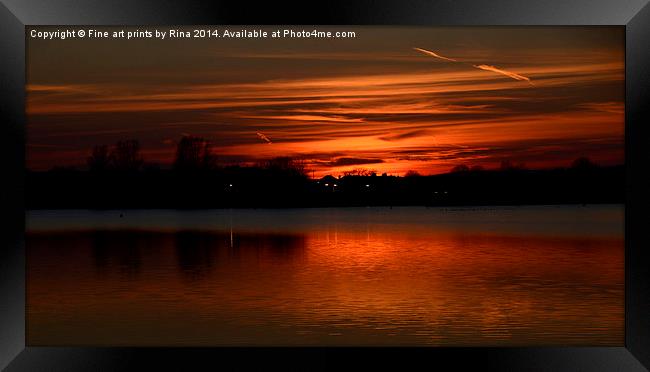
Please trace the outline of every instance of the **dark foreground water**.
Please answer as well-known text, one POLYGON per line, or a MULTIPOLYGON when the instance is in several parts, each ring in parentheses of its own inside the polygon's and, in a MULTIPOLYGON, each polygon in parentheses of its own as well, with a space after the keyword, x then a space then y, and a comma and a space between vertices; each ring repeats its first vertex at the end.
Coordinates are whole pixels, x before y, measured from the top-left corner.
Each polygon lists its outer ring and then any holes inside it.
POLYGON ((623 205, 476 208, 360 208, 279 210, 125 211, 30 211, 27 216, 27 339, 31 345, 384 345, 624 345, 624 262, 623 205))

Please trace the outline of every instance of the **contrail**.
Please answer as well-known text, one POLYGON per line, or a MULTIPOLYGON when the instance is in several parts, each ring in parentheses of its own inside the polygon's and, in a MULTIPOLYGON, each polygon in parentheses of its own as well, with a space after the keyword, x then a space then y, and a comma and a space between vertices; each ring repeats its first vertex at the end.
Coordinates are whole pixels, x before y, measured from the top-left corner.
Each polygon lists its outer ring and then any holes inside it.
POLYGON ((260 132, 256 132, 257 136, 261 139, 265 141, 270 144, 273 142, 267 137, 267 136, 260 132))
POLYGON ((420 52, 440 59, 449 61, 454 62, 458 62, 457 60, 450 58, 445 57, 440 55, 436 53, 435 52, 420 48, 412 48, 415 50, 420 52))
POLYGON ((498 73, 519 81, 525 81, 534 86, 530 78, 524 76, 516 73, 500 69, 494 66, 482 64, 480 65, 475 65, 460 61, 450 58, 442 56, 432 51, 420 48, 412 48, 415 50, 433 57, 447 61, 466 64, 478 69, 498 73))
POLYGON ((529 84, 534 85, 531 81, 531 79, 529 78, 516 73, 500 69, 493 66, 487 65, 481 64, 483 65, 473 65, 475 68, 488 71, 496 72, 520 81, 527 81, 529 84))

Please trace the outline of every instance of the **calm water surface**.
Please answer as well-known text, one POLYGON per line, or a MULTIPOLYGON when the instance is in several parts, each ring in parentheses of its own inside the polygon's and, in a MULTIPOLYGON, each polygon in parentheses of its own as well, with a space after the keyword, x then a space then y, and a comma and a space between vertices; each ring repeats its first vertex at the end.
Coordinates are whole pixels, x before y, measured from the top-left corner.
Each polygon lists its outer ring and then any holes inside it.
POLYGON ((624 266, 623 205, 602 206, 554 206, 498 208, 348 208, 332 209, 168 211, 164 210, 112 211, 32 211, 27 214, 27 336, 29 345, 206 345, 624 345, 624 266))

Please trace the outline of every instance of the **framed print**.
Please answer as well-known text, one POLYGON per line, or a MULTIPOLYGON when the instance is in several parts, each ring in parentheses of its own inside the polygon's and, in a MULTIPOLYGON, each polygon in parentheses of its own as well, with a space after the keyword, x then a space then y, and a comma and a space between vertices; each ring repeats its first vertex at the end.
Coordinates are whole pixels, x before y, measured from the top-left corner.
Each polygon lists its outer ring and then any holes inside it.
POLYGON ((646 1, 497 2, 333 2, 307 5, 156 2, 79 3, 3 0, 1 12, 3 152, 3 221, 1 366, 9 371, 40 370, 211 369, 234 362, 244 369, 269 365, 304 366, 317 360, 336 365, 413 367, 434 361, 463 370, 646 370, 650 364, 648 260, 644 216, 648 203, 648 39, 650 11, 646 1))

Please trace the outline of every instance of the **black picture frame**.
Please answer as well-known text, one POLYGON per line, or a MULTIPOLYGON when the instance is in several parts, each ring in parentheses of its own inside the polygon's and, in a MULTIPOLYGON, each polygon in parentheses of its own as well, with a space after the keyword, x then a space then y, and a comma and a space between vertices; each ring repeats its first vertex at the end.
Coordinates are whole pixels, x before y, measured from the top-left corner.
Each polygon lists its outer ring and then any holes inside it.
POLYGON ((650 7, 647 0, 538 0, 343 1, 303 2, 294 4, 245 2, 126 0, 0 0, 0 140, 2 176, 0 180, 0 211, 2 218, 0 229, 0 366, 8 371, 137 370, 180 370, 213 369, 233 363, 239 369, 245 367, 267 368, 271 366, 286 368, 391 366, 402 369, 419 366, 435 369, 527 370, 536 371, 643 371, 650 367, 650 255, 650 243, 644 219, 649 206, 650 122, 650 7), (25 100, 25 27, 39 25, 162 25, 194 24, 383 25, 620 25, 625 27, 626 43, 625 163, 626 168, 625 239, 625 347, 479 348, 178 348, 129 348, 25 347, 25 253, 24 246, 25 100))

